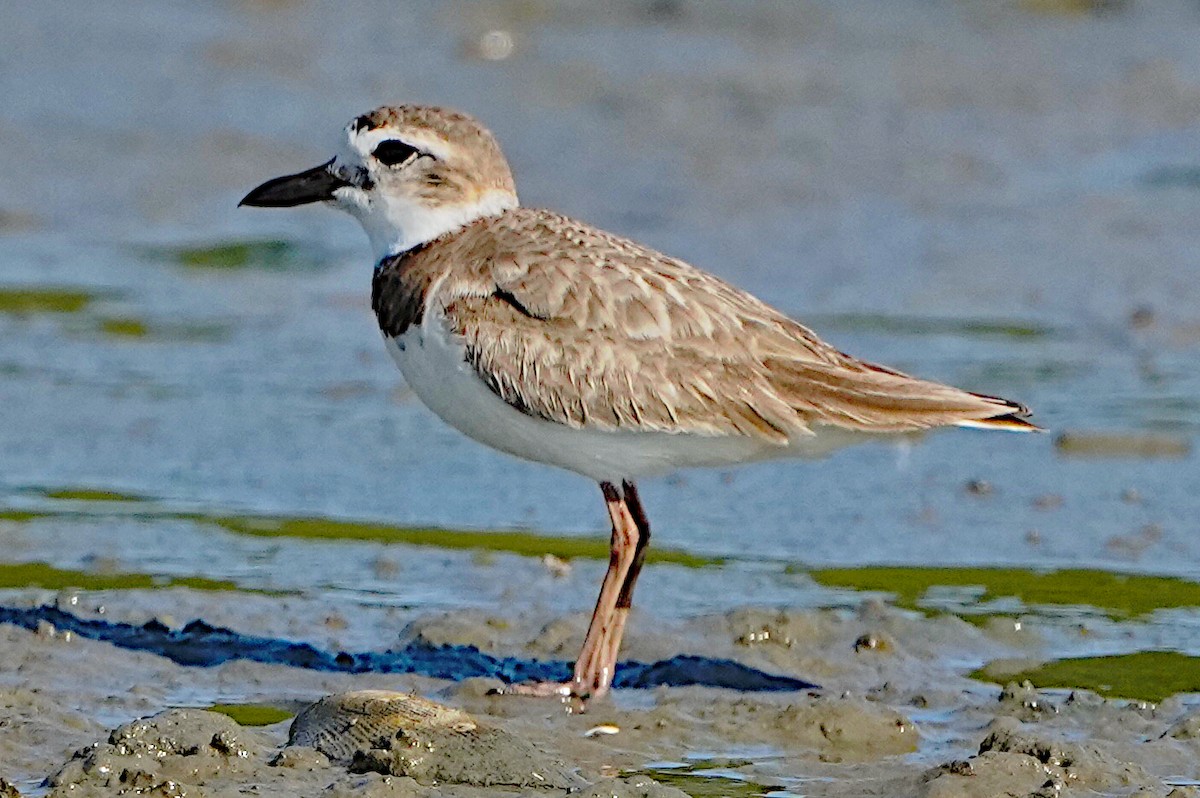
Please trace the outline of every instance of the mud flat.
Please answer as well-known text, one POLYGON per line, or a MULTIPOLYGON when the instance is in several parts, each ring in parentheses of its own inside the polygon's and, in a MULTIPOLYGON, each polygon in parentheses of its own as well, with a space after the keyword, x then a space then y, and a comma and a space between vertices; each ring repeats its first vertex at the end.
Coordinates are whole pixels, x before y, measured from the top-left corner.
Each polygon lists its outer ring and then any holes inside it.
MULTIPOLYGON (((469 796, 483 795, 596 796, 762 795, 1017 796, 1082 795, 1194 796, 1200 775, 1200 704, 1185 695, 1151 701, 1102 697, 1088 690, 1038 690, 1028 683, 996 684, 969 678, 973 657, 1017 665, 1037 661, 1046 629, 998 619, 975 623, 866 601, 857 608, 792 611, 748 608, 675 622, 637 615, 629 658, 648 662, 684 650, 822 683, 818 690, 751 693, 695 686, 621 690, 574 716, 553 702, 492 695, 497 679, 447 680, 412 674, 347 674, 237 660, 202 668, 43 627, 35 631, 0 624, 0 772, 11 794, 67 796, 241 794, 469 796)), ((508 621, 475 610, 422 616, 402 636, 435 644, 468 644, 525 658, 554 658, 582 630, 583 614, 561 618, 530 611, 508 621)), ((184 608, 195 598, 189 587, 120 594, 153 604, 163 616, 184 608)), ((217 591, 204 597, 233 618, 239 595, 217 591)), ((112 603, 106 615, 132 615, 131 609, 112 603)))

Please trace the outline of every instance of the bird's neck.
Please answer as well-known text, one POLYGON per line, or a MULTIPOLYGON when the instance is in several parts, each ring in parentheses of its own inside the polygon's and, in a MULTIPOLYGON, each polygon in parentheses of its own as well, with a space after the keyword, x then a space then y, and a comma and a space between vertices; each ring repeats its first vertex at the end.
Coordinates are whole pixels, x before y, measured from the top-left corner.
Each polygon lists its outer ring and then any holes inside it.
POLYGON ((386 206, 359 217, 370 241, 377 264, 385 259, 411 250, 459 229, 481 218, 498 215, 519 206, 516 194, 495 190, 482 194, 476 201, 433 206, 406 200, 391 200, 386 206))

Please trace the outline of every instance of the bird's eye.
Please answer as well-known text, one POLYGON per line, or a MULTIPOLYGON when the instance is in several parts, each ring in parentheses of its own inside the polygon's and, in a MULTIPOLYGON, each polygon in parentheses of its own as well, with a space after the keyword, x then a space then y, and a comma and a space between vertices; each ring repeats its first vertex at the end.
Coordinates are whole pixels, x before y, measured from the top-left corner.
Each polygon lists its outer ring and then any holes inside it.
POLYGON ((394 166, 404 163, 419 152, 415 147, 397 139, 382 141, 373 151, 373 156, 382 163, 388 166, 394 166))

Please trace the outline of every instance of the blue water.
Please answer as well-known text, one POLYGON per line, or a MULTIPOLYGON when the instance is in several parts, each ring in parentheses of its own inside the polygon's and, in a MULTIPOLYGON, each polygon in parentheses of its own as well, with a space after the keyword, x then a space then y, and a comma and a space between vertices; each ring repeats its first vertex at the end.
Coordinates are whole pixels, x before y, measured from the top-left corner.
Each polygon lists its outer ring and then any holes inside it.
MULTIPOLYGON (((372 519, 401 524, 605 535, 606 520, 596 487, 575 476, 505 458, 457 435, 419 406, 385 355, 368 308, 370 256, 355 222, 318 208, 275 213, 234 207, 261 180, 326 160, 345 120, 384 101, 432 101, 471 110, 495 129, 511 159, 525 203, 553 207, 649 243, 720 274, 812 324, 843 349, 913 372, 1027 402, 1050 436, 947 432, 918 447, 864 446, 816 463, 787 462, 681 475, 642 486, 659 544, 705 554, 807 564, 936 563, 1078 565, 1200 576, 1198 457, 1074 459, 1059 453, 1054 432, 1098 430, 1166 435, 1188 447, 1200 429, 1200 186, 1194 179, 1200 145, 1200 14, 1164 3, 1122 17, 1043 18, 967 6, 936 10, 923 4, 828 3, 731 11, 718 2, 617 10, 477 3, 454 10, 440 4, 128 3, 115 7, 49 2, 0 12, 0 287, 79 286, 101 296, 77 314, 0 314, 0 502, 23 507, 33 489, 80 485, 143 494, 169 507, 372 519), (248 241, 286 241, 284 260, 239 269, 185 267, 175 249, 248 241), (512 33, 513 55, 495 63, 477 56, 479 36, 495 28, 512 33), (106 334, 104 322, 144 322, 144 338, 106 334), (988 496, 966 491, 969 480, 989 483, 988 496)), ((232 577, 260 587, 301 585, 431 606, 492 602, 498 590, 460 591, 440 565, 364 587, 353 571, 326 579, 329 544, 233 541, 169 521, 65 521, 54 518, 0 527, 8 557, 76 567, 99 558, 128 570, 232 577)), ((804 589, 745 568, 730 590, 691 596, 686 576, 649 579, 642 597, 663 613, 804 600, 804 589)))

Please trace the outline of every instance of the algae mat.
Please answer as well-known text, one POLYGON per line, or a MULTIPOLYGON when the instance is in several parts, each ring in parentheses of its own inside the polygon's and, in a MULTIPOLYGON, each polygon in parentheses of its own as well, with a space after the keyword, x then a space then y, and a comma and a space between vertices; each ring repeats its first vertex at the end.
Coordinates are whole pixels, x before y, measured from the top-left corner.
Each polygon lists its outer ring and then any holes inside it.
MULTIPOLYGON (((77 519, 121 517, 148 520, 182 520, 243 535, 300 539, 358 541, 504 553, 538 557, 550 555, 565 559, 607 559, 610 554, 609 541, 603 535, 575 536, 546 535, 523 530, 464 530, 433 527, 395 525, 371 521, 309 516, 283 516, 251 514, 187 512, 164 507, 151 497, 96 487, 67 486, 29 490, 49 501, 34 507, 0 508, 0 520, 21 523, 54 518, 77 519)), ((721 565, 725 559, 694 554, 682 550, 652 547, 647 554, 647 563, 667 563, 691 567, 721 565)))
POLYGON ((36 588, 56 590, 75 588, 86 590, 114 590, 183 587, 211 591, 231 591, 240 589, 234 582, 200 577, 169 577, 138 573, 99 573, 60 569, 41 562, 24 563, 0 563, 0 588, 36 588))
POLYGON ((37 314, 63 314, 78 313, 84 310, 97 298, 97 294, 80 288, 66 287, 27 286, 29 287, 0 287, 0 313, 22 316, 37 314))
POLYGON ((1088 689, 1107 697, 1133 699, 1155 702, 1179 693, 1200 693, 1200 658, 1176 652, 1162 651, 1145 651, 1130 654, 1060 659, 1033 668, 1011 671, 1001 662, 990 664, 972 673, 972 678, 993 682, 1028 681, 1038 688, 1088 689))
POLYGON ((963 610, 1000 598, 1016 598, 1025 606, 1068 606, 1091 607, 1115 619, 1135 619, 1161 609, 1200 606, 1200 584, 1175 577, 1136 575, 1089 569, 1068 569, 1049 571, 1012 568, 892 567, 867 567, 842 569, 820 569, 809 572, 812 579, 822 586, 891 593, 899 607, 929 610, 930 591, 938 587, 977 589, 972 601, 961 606, 963 610))
POLYGON ((293 718, 295 713, 270 704, 252 703, 222 703, 200 708, 213 712, 226 715, 242 726, 269 726, 293 718))

